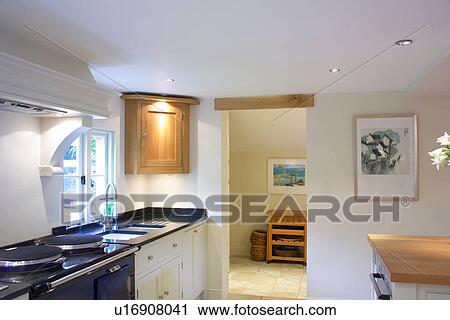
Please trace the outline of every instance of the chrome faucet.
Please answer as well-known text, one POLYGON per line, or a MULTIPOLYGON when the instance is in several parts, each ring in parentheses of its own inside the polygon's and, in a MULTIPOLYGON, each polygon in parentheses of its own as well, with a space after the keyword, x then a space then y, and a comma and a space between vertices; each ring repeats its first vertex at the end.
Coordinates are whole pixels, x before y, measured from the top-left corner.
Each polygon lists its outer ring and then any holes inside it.
POLYGON ((114 212, 113 215, 109 215, 109 206, 110 200, 114 199, 115 202, 117 198, 117 191, 116 187, 113 183, 109 183, 107 187, 105 193, 105 210, 101 217, 102 217, 101 221, 103 225, 105 230, 112 230, 113 228, 117 223, 117 216, 114 212), (111 198, 109 196, 110 189, 112 189, 114 196, 115 197, 111 198))

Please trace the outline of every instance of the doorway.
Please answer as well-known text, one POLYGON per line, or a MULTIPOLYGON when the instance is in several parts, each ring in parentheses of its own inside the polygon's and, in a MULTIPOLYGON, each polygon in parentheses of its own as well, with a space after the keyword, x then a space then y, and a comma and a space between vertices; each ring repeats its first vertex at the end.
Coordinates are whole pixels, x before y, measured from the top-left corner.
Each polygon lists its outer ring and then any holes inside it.
MULTIPOLYGON (((277 172, 277 176, 269 178, 274 172, 273 163, 287 164, 306 159, 306 109, 293 109, 286 117, 276 118, 286 110, 272 109, 263 110, 240 110, 227 112, 228 150, 228 185, 230 194, 239 195, 236 205, 243 211, 243 202, 249 202, 242 197, 249 196, 262 196, 266 196, 265 201, 257 204, 265 207, 254 209, 251 215, 261 218, 255 221, 242 214, 237 221, 233 221, 229 226, 229 264, 228 285, 229 299, 305 299, 307 295, 306 262, 273 259, 269 264, 259 251, 259 257, 252 250, 251 235, 255 230, 263 234, 267 231, 267 219, 273 209, 300 210, 307 216, 307 199, 305 181, 305 172, 291 169, 277 172), (274 180, 279 184, 284 188, 273 188, 274 180), (291 201, 283 201, 287 197, 294 200, 295 204, 291 201)), ((281 255, 302 255, 302 247, 282 245, 273 247, 281 255)), ((302 241, 306 244, 306 239, 302 241)))

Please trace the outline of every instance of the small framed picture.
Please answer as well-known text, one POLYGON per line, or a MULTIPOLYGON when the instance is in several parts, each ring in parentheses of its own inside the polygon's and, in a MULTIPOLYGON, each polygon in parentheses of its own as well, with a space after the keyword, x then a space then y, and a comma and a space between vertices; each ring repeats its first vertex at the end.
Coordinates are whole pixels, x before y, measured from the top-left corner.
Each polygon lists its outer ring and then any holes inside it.
POLYGON ((383 198, 401 197, 406 196, 412 199, 417 199, 417 118, 415 114, 401 114, 399 115, 363 115, 355 117, 356 141, 356 171, 355 192, 357 196, 379 196, 383 198))
POLYGON ((268 159, 268 194, 306 194, 306 159, 301 159, 295 158, 293 159, 268 159))

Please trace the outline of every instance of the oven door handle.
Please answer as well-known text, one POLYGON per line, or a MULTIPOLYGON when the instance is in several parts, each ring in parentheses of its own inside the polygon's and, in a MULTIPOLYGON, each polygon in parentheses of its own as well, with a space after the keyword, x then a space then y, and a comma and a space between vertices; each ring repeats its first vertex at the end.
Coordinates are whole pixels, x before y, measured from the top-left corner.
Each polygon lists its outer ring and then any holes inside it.
POLYGON ((49 283, 50 288, 54 288, 79 277, 84 275, 108 264, 130 255, 139 250, 135 246, 125 251, 117 254, 113 256, 102 261, 80 270, 76 271, 69 275, 49 283))
POLYGON ((374 289, 378 300, 391 300, 391 296, 386 286, 384 284, 383 287, 383 291, 381 288, 380 290, 379 281, 384 281, 382 275, 378 273, 371 273, 370 275, 370 279, 372 283, 374 289))

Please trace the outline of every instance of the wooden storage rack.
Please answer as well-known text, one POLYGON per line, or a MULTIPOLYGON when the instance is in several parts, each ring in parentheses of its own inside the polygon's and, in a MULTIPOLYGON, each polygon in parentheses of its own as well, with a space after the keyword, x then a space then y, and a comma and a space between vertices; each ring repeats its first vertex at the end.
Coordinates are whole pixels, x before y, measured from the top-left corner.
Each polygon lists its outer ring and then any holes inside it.
POLYGON ((270 262, 273 260, 287 261, 302 262, 306 265, 307 253, 307 216, 305 212, 301 211, 277 211, 271 210, 269 213, 269 218, 267 236, 267 256, 266 261, 270 262), (278 256, 273 254, 273 246, 284 246, 303 247, 303 254, 293 257, 278 256), (274 239, 273 235, 282 235, 295 236, 291 241, 274 239))

